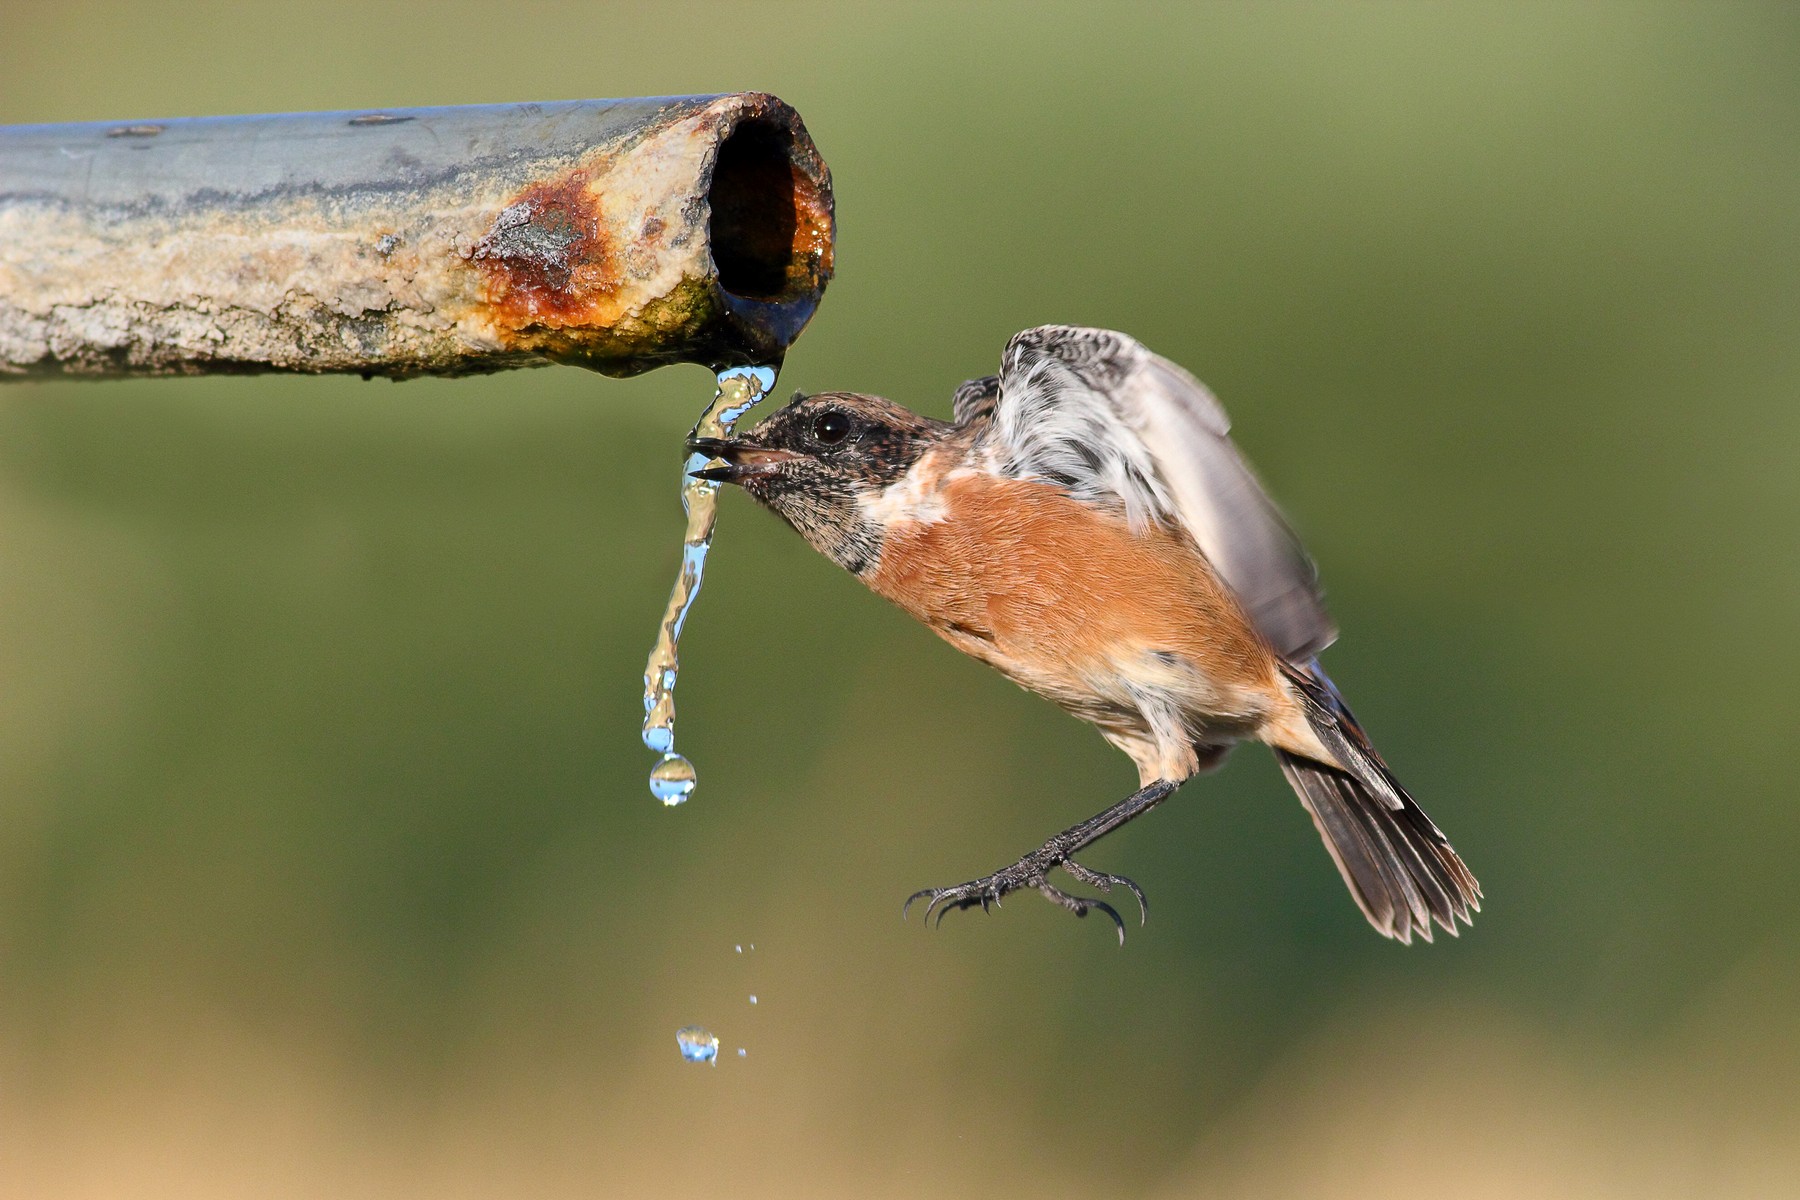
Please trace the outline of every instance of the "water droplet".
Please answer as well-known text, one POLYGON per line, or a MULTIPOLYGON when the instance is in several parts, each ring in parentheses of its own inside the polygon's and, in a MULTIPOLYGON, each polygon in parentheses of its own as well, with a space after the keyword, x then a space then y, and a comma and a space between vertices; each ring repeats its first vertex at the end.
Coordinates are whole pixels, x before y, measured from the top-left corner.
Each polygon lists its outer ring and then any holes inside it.
POLYGON ((754 994, 749 994, 748 1000, 751 1005, 758 1005, 758 997, 754 994))
MULTIPOLYGON (((704 454, 687 454, 682 466, 682 503, 688 518, 681 567, 644 674, 644 744, 664 757, 651 774, 651 791, 666 805, 681 804, 694 789, 694 773, 690 763, 675 754, 674 726, 675 720, 674 690, 678 673, 678 645, 683 624, 699 592, 715 525, 719 482, 692 478, 691 473, 710 461, 704 454), (686 769, 685 780, 659 780, 659 774, 670 768, 671 759, 678 759, 686 769)), ((773 389, 778 368, 772 366, 734 367, 718 372, 718 391, 694 427, 691 437, 728 438, 736 421, 773 389)))
POLYGON ((743 953, 743 946, 740 944, 736 944, 735 949, 736 953, 741 954, 743 953))
POLYGON ((687 1061, 699 1063, 715 1063, 720 1040, 704 1028, 696 1025, 684 1027, 678 1030, 676 1035, 681 1054, 687 1061))
POLYGON ((736 1052, 738 1057, 743 1058, 747 1056, 747 1052, 745 1048, 739 1047, 736 1052))
POLYGON ((678 754, 668 753, 653 767, 649 777, 650 791, 666 806, 675 806, 684 803, 696 785, 696 772, 690 761, 678 754))

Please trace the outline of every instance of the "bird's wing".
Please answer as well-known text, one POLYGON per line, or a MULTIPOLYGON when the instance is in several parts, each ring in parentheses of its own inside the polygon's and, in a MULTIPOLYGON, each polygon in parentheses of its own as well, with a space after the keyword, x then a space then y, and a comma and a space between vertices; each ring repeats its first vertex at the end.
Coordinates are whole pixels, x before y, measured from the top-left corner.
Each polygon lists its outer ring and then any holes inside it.
POLYGON ((1052 481, 1084 500, 1122 507, 1132 523, 1159 520, 1185 527, 1214 569, 1233 590, 1264 639, 1290 660, 1303 661, 1333 642, 1337 632, 1325 609, 1315 565, 1230 439, 1227 414, 1207 389, 1180 366, 1153 353, 1131 337, 1113 331, 1070 326, 1042 326, 1015 335, 1004 352, 990 436, 1002 472, 1052 481))
POLYGON ((952 401, 953 422, 959 426, 991 415, 997 402, 999 393, 999 380, 997 376, 990 375, 966 381, 956 389, 952 401))

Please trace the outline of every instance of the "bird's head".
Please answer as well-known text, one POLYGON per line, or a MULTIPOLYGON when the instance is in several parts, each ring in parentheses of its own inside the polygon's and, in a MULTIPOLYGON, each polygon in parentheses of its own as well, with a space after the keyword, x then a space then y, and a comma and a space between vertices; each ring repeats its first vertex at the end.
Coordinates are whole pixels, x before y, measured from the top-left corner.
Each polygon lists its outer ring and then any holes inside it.
POLYGON ((728 439, 692 438, 688 448, 723 461, 694 472, 700 478, 738 484, 757 501, 777 513, 821 553, 859 575, 877 560, 885 527, 876 501, 951 428, 948 424, 920 416, 884 398, 853 393, 831 392, 808 396, 800 394, 744 436, 728 439))

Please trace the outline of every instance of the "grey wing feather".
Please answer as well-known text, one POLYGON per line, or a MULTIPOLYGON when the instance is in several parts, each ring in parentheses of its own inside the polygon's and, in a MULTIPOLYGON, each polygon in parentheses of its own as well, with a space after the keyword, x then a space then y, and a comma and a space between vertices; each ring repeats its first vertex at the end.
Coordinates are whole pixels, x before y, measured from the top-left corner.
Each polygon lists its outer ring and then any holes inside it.
POLYGON ((1153 353, 1128 336, 1111 331, 1069 326, 1042 326, 1014 336, 1003 356, 994 426, 1005 465, 1015 472, 1053 479, 1083 498, 1116 499, 1135 520, 1145 513, 1183 525, 1221 578, 1231 587, 1262 636, 1289 660, 1303 661, 1331 644, 1337 633, 1324 605, 1315 565, 1228 435, 1230 419, 1209 391, 1180 366, 1153 353))
POLYGON ((989 415, 993 412, 999 397, 999 376, 989 375, 966 381, 957 388, 952 400, 953 422, 958 425, 963 425, 977 418, 989 415))

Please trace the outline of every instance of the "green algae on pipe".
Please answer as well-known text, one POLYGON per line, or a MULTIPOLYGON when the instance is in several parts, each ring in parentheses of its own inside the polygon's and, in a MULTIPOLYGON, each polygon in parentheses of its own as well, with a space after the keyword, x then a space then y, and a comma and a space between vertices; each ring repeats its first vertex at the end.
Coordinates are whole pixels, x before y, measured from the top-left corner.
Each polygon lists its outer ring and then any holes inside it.
POLYGON ((119 377, 277 371, 390 376, 461 375, 562 361, 624 376, 676 361, 717 367, 778 361, 811 316, 832 273, 834 218, 830 175, 796 112, 772 95, 747 94, 0 128, 0 378, 119 377))

